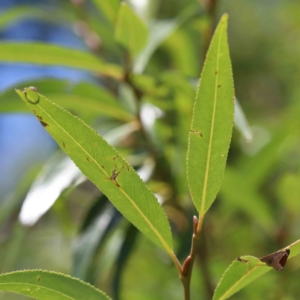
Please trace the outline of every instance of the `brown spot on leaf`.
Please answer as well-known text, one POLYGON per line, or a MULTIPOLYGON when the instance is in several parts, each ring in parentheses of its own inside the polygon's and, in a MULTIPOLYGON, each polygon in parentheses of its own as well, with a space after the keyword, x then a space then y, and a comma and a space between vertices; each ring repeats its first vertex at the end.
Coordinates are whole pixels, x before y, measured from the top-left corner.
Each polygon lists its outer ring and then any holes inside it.
POLYGON ((218 71, 215 71, 215 75, 219 74, 218 73, 218 71))
POLYGON ((190 131, 191 133, 199 135, 201 137, 203 137, 202 133, 200 131, 196 131, 191 129, 190 131))
POLYGON ((121 172, 125 166, 124 164, 121 169, 120 168, 119 172, 117 172, 117 168, 115 164, 115 168, 113 169, 111 177, 109 178, 117 187, 121 187, 120 186, 116 180, 118 176, 121 172))
POLYGON ((66 148, 66 146, 64 142, 62 142, 63 147, 66 148))
POLYGON ((119 155, 116 156, 112 158, 114 161, 119 157, 119 155))
POLYGON ((39 282, 41 278, 39 274, 37 277, 37 281, 39 282))
POLYGON ((240 261, 241 262, 246 263, 249 261, 244 259, 243 259, 240 257, 239 256, 236 260, 240 261))
POLYGON ((222 85, 218 85, 218 88, 222 87, 220 86, 222 85))
POLYGON ((39 122, 41 123, 43 127, 45 127, 49 126, 46 122, 42 121, 39 122))
POLYGON ((113 168, 112 174, 110 178, 113 183, 118 187, 120 187, 120 186, 116 180, 116 179, 120 173, 121 171, 120 172, 116 172, 116 165, 114 169, 113 168))
POLYGON ((91 161, 89 157, 86 158, 86 159, 89 163, 91 161))

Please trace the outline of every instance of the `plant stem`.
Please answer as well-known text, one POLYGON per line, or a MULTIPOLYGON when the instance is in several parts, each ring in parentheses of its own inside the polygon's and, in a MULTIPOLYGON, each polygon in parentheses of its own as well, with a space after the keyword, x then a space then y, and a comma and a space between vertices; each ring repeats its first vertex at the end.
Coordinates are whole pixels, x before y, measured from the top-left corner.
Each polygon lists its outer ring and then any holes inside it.
POLYGON ((192 238, 192 243, 190 253, 186 260, 188 263, 187 262, 186 266, 184 262, 180 278, 182 282, 184 289, 184 299, 186 300, 190 300, 190 284, 193 266, 199 245, 200 237, 203 225, 203 221, 204 213, 202 216, 202 213, 199 217, 199 221, 194 215, 193 224, 193 229, 194 227, 192 238))

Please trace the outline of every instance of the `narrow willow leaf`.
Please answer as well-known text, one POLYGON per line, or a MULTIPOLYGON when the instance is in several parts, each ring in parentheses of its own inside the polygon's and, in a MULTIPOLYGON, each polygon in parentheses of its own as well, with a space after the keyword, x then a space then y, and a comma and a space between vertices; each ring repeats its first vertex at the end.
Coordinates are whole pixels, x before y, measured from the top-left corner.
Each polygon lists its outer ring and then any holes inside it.
MULTIPOLYGON (((67 156, 60 157, 60 153, 57 153, 47 161, 38 175, 33 182, 23 202, 19 217, 20 222, 24 225, 29 226, 34 225, 52 206, 65 189, 75 186, 86 180, 86 177, 82 175, 81 171, 76 167, 71 159, 67 156), (43 202, 39 200, 43 198, 43 202)), ((137 129, 130 123, 125 124, 105 133, 105 138, 111 145, 115 145, 137 129)), ((3 215, 7 217, 7 212, 4 205, 0 210, 0 223, 1 221, 1 216, 3 215)), ((12 199, 9 199, 9 207, 12 208, 14 207, 12 199)), ((25 107, 23 103, 20 100, 19 102, 25 107)), ((27 192, 23 192, 24 195, 27 192)), ((28 177, 28 172, 26 176, 28 177)))
POLYGON ((143 22, 124 1, 120 6, 117 19, 115 33, 115 38, 119 43, 128 48, 132 55, 135 56, 143 48, 147 41, 148 37, 148 30, 146 26, 143 22))
POLYGON ((115 149, 111 146, 91 128, 82 121, 56 105, 42 95, 37 93, 35 88, 29 87, 23 91, 17 90, 16 91, 25 103, 32 111, 36 116, 40 122, 59 145, 70 157, 78 167, 110 200, 120 212, 142 232, 155 243, 166 250, 172 256, 172 238, 169 224, 165 215, 157 200, 134 170, 118 153, 115 149))
POLYGON ((119 5, 119 0, 111 0, 107 1, 99 0, 92 0, 95 5, 107 18, 112 24, 114 24, 116 19, 119 5))
POLYGON ((76 20, 75 16, 68 10, 57 9, 52 7, 51 10, 45 10, 40 7, 31 5, 19 5, 7 10, 6 8, 5 13, 0 13, 0 29, 2 29, 14 22, 17 22, 23 19, 33 18, 42 20, 44 23, 45 21, 64 24, 67 22, 65 21, 71 22, 75 22, 76 20), (55 15, 55 18, 52 16, 55 15))
POLYGON ((227 299, 254 280, 270 270, 270 268, 262 263, 258 258, 251 256, 243 256, 234 261, 225 272, 222 277, 215 291, 214 295, 213 300, 221 300, 227 299))
MULTIPOLYGON (((245 115, 236 97, 235 96, 234 114, 234 125, 237 130, 241 133, 246 141, 247 142, 251 142, 253 139, 253 134, 251 129, 249 125, 245 115)), ((196 80, 192 80, 191 83, 196 89, 197 87, 197 82, 196 80)))
MULTIPOLYGON (((53 101, 67 109, 71 110, 80 116, 84 114, 93 116, 106 115, 119 120, 128 122, 134 119, 133 115, 128 112, 124 109, 113 95, 100 86, 86 82, 81 82, 72 86, 69 81, 53 79, 47 79, 45 80, 30 81, 33 86, 39 86, 39 88, 49 95, 53 101)), ((24 111, 28 112, 28 108, 18 99, 16 99, 14 90, 10 89, 1 94, 0 95, 0 112, 17 112, 24 111)))
MULTIPOLYGON (((228 268, 224 273, 221 279, 218 284, 214 293, 213 300, 224 300, 230 298, 234 294, 262 275, 271 270, 272 268, 263 263, 260 259, 252 256, 243 256, 234 261, 228 268)), ((300 254, 300 239, 290 245, 283 249, 289 249, 290 251, 289 259, 296 256, 300 254)))
POLYGON ((198 88, 193 114, 192 122, 189 137, 189 146, 187 162, 187 169, 188 181, 191 194, 194 203, 201 216, 207 211, 213 202, 220 188, 222 181, 231 137, 234 114, 234 95, 233 82, 227 37, 227 15, 224 15, 221 20, 216 30, 207 54, 198 88))
POLYGON ((19 271, 0 275, 0 291, 12 292, 28 296, 34 299, 43 300, 51 300, 55 299, 64 300, 108 300, 110 298, 102 292, 94 287, 86 283, 75 278, 58 273, 39 270, 27 270, 25 271, 19 271))
POLYGON ((106 64, 97 57, 87 52, 65 47, 43 43, 29 43, 0 43, 0 62, 23 63, 27 63, 43 65, 63 66, 86 70, 88 71, 100 73, 118 79, 122 78, 122 74, 120 69, 117 65, 106 64))

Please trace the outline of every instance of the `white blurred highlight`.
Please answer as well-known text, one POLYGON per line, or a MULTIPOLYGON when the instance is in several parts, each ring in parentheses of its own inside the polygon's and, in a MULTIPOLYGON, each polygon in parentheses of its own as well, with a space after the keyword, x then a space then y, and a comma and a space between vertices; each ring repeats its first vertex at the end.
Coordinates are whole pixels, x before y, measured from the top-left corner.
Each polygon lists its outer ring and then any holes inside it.
POLYGON ((141 111, 141 117, 143 124, 148 131, 150 131, 152 128, 155 122, 155 120, 163 116, 163 111, 157 107, 149 103, 146 103, 142 106, 141 111))
POLYGON ((19 217, 20 222, 24 225, 30 226, 36 223, 39 219, 54 203, 64 189, 68 187, 73 183, 74 185, 78 184, 83 181, 85 178, 80 171, 76 166, 69 158, 64 158, 57 166, 53 171, 49 173, 48 170, 50 166, 46 165, 42 172, 42 173, 34 183, 28 193, 23 203, 19 217))

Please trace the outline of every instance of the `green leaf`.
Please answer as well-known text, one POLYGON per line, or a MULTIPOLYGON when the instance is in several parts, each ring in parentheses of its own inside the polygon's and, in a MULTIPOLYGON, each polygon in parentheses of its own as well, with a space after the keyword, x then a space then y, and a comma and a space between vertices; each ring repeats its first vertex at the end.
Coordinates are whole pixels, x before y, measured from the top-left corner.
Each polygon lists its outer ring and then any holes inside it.
POLYGON ((27 5, 19 5, 9 9, 5 10, 5 13, 0 13, 0 30, 7 26, 11 23, 30 18, 39 19, 45 22, 45 21, 49 22, 58 23, 75 22, 76 20, 74 14, 72 14, 70 10, 66 9, 63 10, 53 7, 49 10, 50 8, 46 10, 40 7, 27 5), (55 18, 52 16, 55 15, 55 18))
POLYGON ((32 43, 0 43, 0 61, 14 63, 27 63, 43 65, 49 65, 70 67, 99 73, 118 79, 122 79, 122 74, 120 69, 117 65, 106 64, 93 54, 78 50, 45 43, 32 43))
MULTIPOLYGON (((234 97, 235 101, 233 102, 235 103, 234 108, 234 125, 237 130, 241 133, 247 143, 250 142, 248 143, 252 142, 253 138, 253 134, 251 129, 249 125, 245 115, 240 104, 239 103, 236 97, 234 97)), ((192 86, 197 87, 197 82, 193 80, 192 82, 192 86)))
POLYGON ((35 299, 46 300, 51 300, 55 299, 60 300, 101 300, 111 299, 102 292, 94 287, 84 282, 72 277, 58 273, 39 270, 27 270, 25 271, 19 271, 0 275, 0 291, 5 291, 17 293, 28 296, 35 299))
POLYGON ((114 24, 116 19, 119 5, 119 0, 111 0, 107 1, 99 0, 92 0, 95 5, 100 11, 104 13, 104 14, 110 22, 114 24))
MULTIPOLYGON (((135 117, 125 110, 117 101, 115 97, 100 86, 91 83, 83 82, 73 85, 68 81, 52 79, 43 80, 31 81, 31 85, 40 87, 38 88, 44 91, 56 103, 72 111, 81 116, 84 114, 93 116, 106 115, 122 121, 132 121, 135 117)), ((9 90, 0 95, 0 112, 13 112, 28 111, 27 107, 15 97, 15 91, 9 90)))
POLYGON ((224 15, 221 20, 216 30, 206 57, 200 81, 195 103, 192 122, 189 137, 189 146, 187 162, 188 171, 187 172, 190 191, 193 201, 197 209, 200 213, 200 217, 204 215, 213 202, 220 188, 222 181, 225 168, 227 155, 230 143, 234 114, 234 95, 233 82, 227 37, 227 15, 224 15))
MULTIPOLYGON (((30 181, 31 185, 30 190, 27 186, 27 190, 22 192, 22 196, 27 192, 26 198, 19 199, 14 200, 15 196, 14 194, 2 203, 0 211, 0 221, 7 218, 7 212, 11 210, 23 199, 23 204, 20 212, 19 219, 22 224, 27 226, 31 226, 37 222, 43 214, 47 212, 51 208, 66 189, 69 189, 74 187, 86 180, 79 169, 74 164, 69 157, 64 154, 61 156, 62 152, 58 151, 46 162, 36 178, 30 181), (43 202, 39 201, 42 197, 43 202)), ((117 144, 136 130, 136 126, 131 123, 128 123, 115 128, 105 134, 105 138, 109 143, 113 145, 117 144)), ((30 174, 27 170, 26 179, 28 180, 30 174)), ((20 100, 19 102, 25 107, 23 103, 20 100)))
POLYGON ((223 275, 215 291, 214 295, 213 300, 221 300, 227 299, 244 287, 257 278, 270 270, 270 268, 262 263, 258 258, 251 256, 243 256, 239 258, 243 261, 236 260, 230 265, 223 275))
POLYGON ((148 30, 146 26, 143 22, 125 2, 122 2, 118 14, 115 32, 115 37, 116 41, 126 47, 131 53, 134 57, 144 47, 147 41, 148 37, 148 30))
POLYGON ((165 215, 157 200, 134 170, 118 153, 115 149, 111 146, 91 128, 82 121, 56 105, 37 92, 32 87, 24 89, 24 91, 16 90, 16 91, 25 103, 33 112, 41 123, 59 145, 70 157, 84 174, 106 195, 119 211, 143 233, 151 240, 159 246, 163 248, 173 257, 172 246, 172 238, 169 224, 165 215))
MULTIPOLYGON (((240 290, 259 277, 272 269, 262 262, 257 258, 252 256, 242 256, 239 261, 237 258, 228 268, 224 273, 215 290, 213 300, 224 300, 230 298, 234 294, 240 290)), ((290 245, 283 249, 289 249, 290 251, 289 259, 296 256, 300 253, 300 239, 290 245)))

